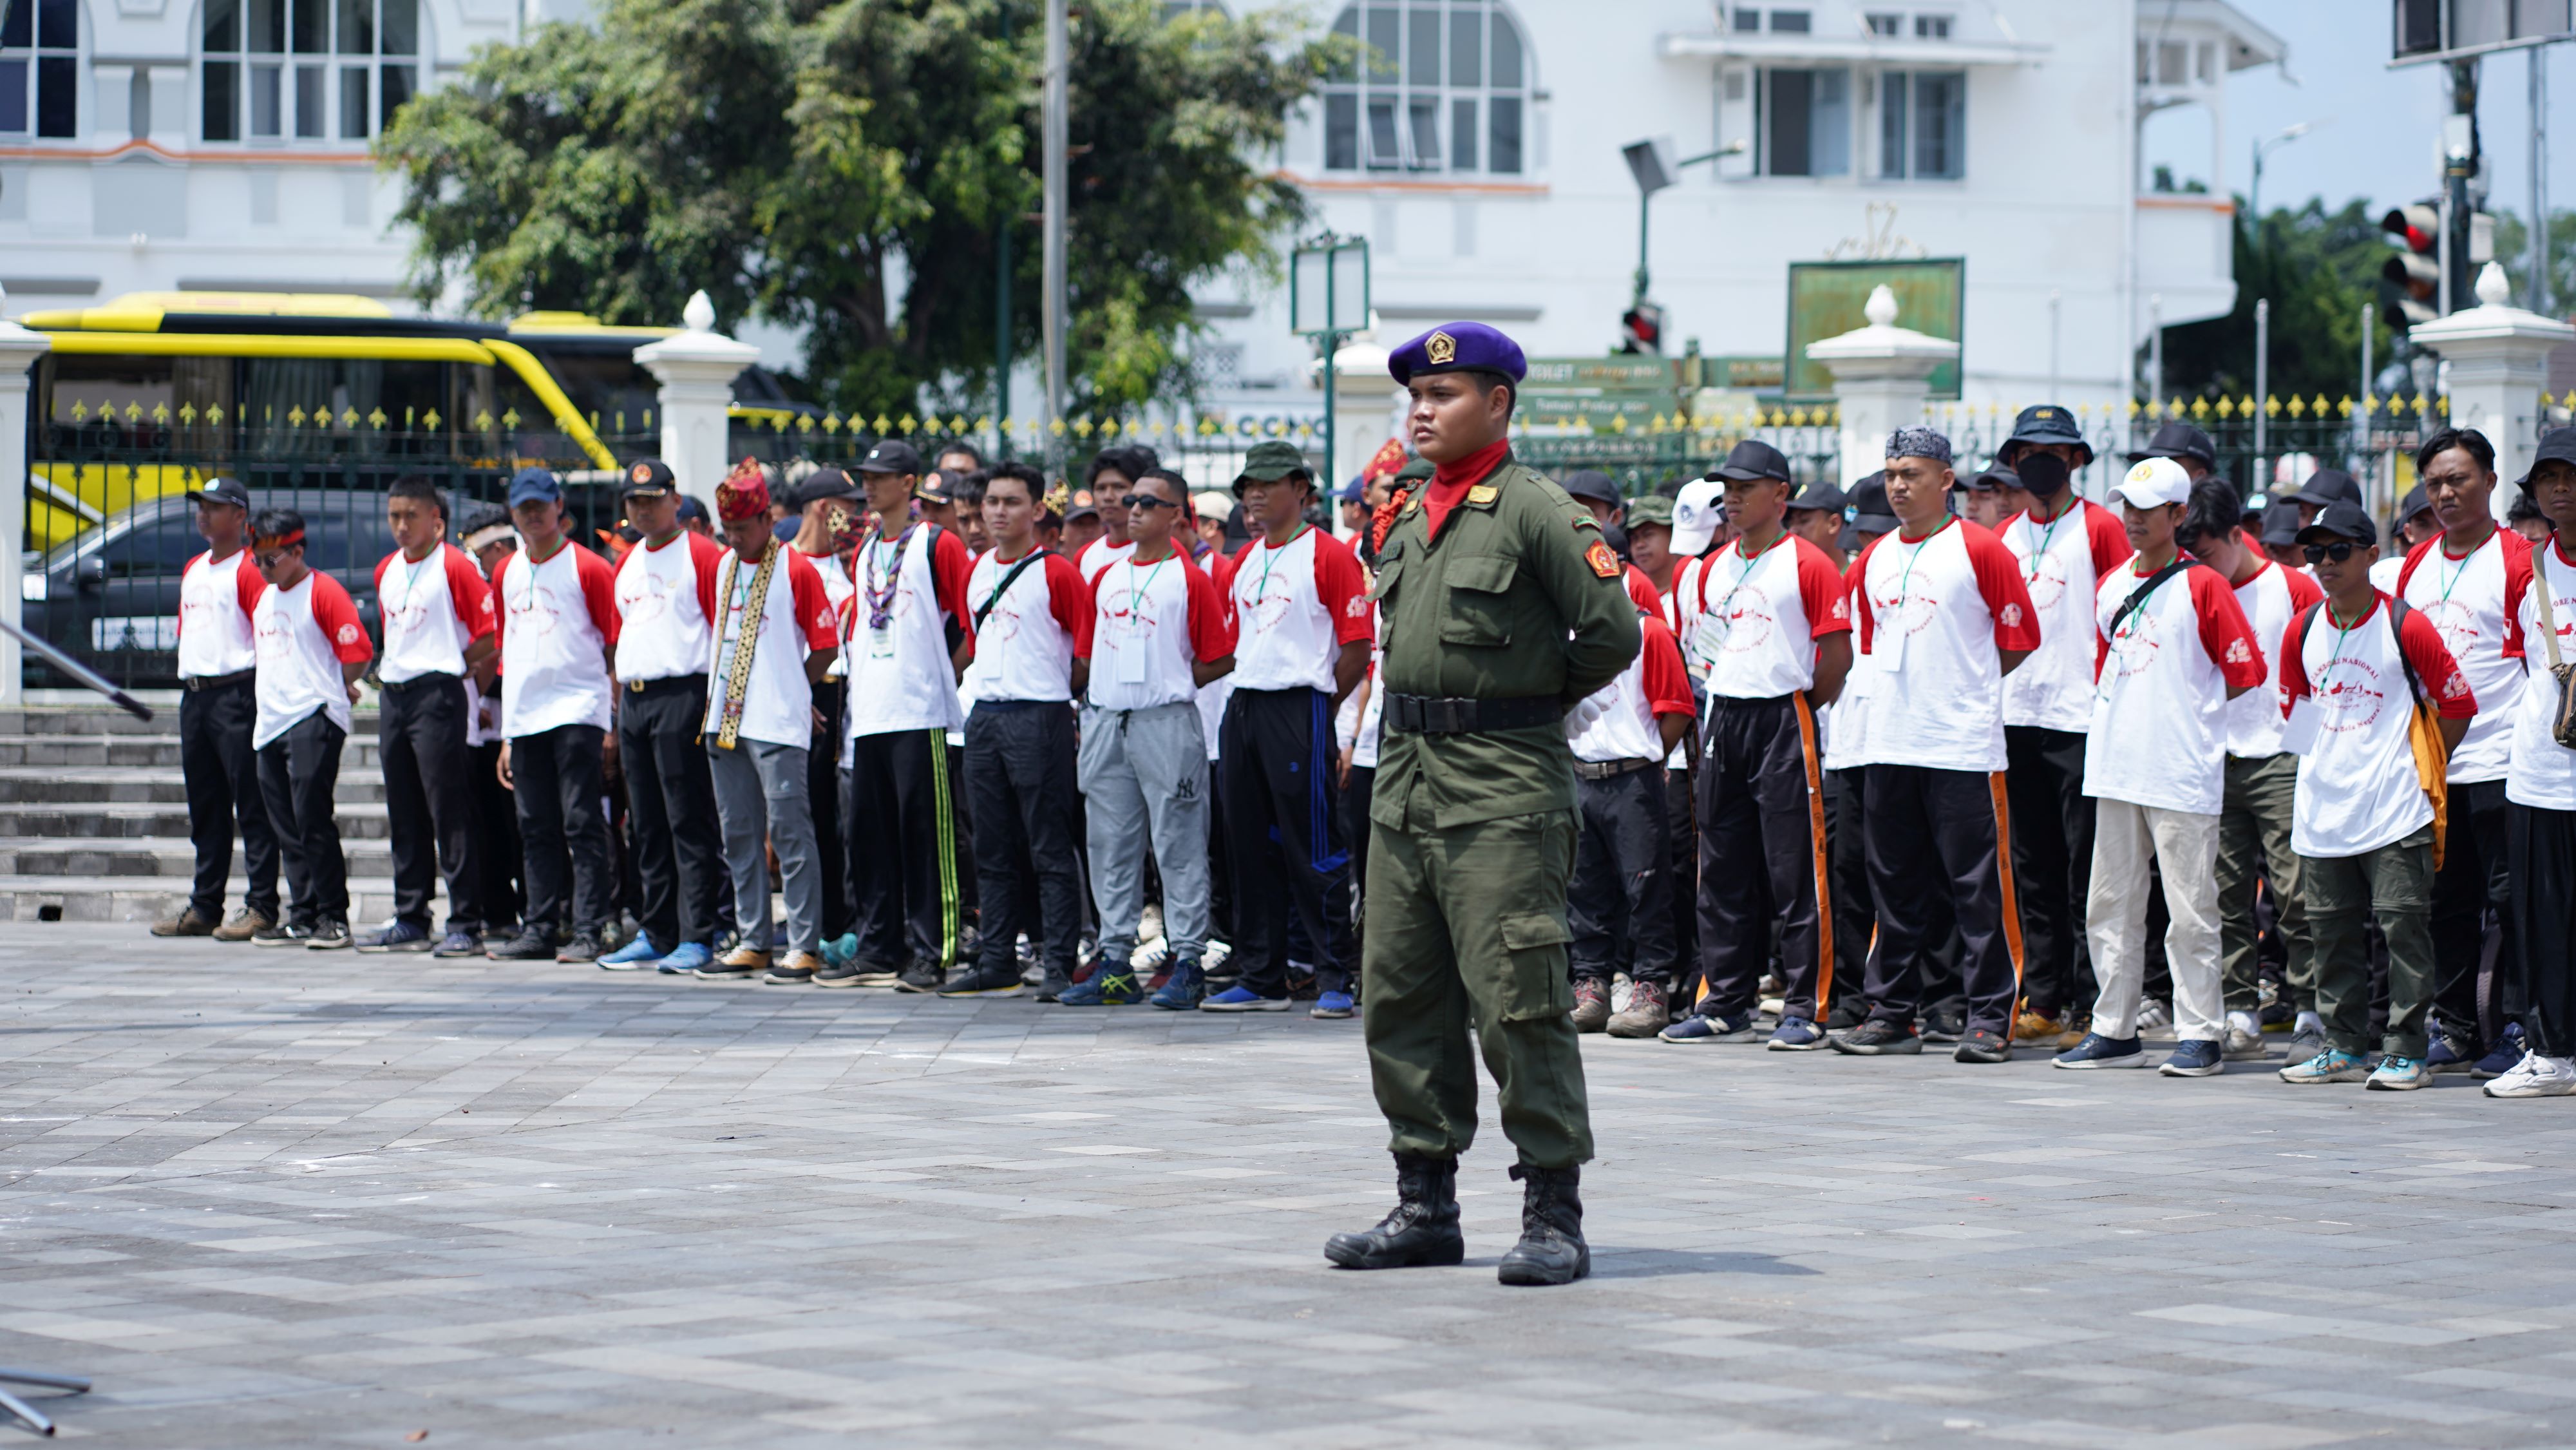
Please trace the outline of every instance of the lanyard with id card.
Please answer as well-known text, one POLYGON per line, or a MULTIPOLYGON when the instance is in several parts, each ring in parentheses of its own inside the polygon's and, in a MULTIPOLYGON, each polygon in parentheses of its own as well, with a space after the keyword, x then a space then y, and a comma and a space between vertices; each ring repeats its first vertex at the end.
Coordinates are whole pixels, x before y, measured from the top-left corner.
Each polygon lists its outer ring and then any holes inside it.
POLYGON ((1136 567, 1131 559, 1129 564, 1131 581, 1128 616, 1128 637, 1119 653, 1117 679, 1121 685, 1143 686, 1148 679, 1147 652, 1152 635, 1144 626, 1143 604, 1151 600, 1150 590, 1157 574, 1170 558, 1168 554, 1144 570, 1141 581, 1135 580, 1136 567))

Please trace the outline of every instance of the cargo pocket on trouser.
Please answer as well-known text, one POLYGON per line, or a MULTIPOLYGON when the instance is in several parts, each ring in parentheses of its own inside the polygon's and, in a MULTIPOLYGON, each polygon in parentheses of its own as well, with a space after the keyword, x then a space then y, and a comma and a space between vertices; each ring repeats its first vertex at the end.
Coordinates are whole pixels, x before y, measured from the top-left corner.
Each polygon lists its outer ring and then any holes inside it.
POLYGON ((1567 965, 1571 933, 1563 915, 1543 911, 1503 915, 1497 925, 1506 960, 1498 1001, 1500 1018, 1507 1022, 1541 1020, 1570 1014, 1573 1003, 1567 965))

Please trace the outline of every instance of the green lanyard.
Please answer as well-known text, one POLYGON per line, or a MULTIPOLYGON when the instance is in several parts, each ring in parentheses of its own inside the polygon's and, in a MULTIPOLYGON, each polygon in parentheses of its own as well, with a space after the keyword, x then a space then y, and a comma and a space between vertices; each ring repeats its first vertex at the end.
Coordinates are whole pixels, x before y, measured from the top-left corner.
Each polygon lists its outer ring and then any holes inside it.
POLYGON ((2035 582, 2039 576, 2039 563, 2047 552, 2056 527, 2068 515, 2081 507, 2080 501, 2070 500, 2068 507, 2049 520, 2046 528, 2028 563, 2029 572, 2026 582, 2035 582))
POLYGON ((1141 582, 1135 578, 1136 568, 1132 554, 1130 558, 1131 578, 1129 609, 1130 633, 1137 633, 1136 619, 1142 598, 1149 592, 1154 579, 1163 565, 1171 561, 1172 554, 1168 552, 1165 556, 1146 567, 1141 582))
POLYGON ((1292 535, 1288 541, 1274 547, 1265 543, 1261 552, 1262 570, 1255 598, 1256 602, 1267 597, 1267 581, 1270 576, 1274 555, 1293 545, 1310 529, 1312 525, 1301 525, 1297 533, 1292 535))
POLYGON ((1910 597, 1910 576, 1925 547, 1940 536, 1956 519, 1947 519, 1940 528, 1915 543, 1902 576, 1895 604, 1894 615, 1901 616, 1910 597))
MULTIPOLYGON (((2438 602, 2447 603, 2453 591, 2465 572, 2485 546, 2484 540, 2479 545, 2472 549, 2468 555, 2461 558, 2456 566, 2452 571, 2438 602)), ((2447 560, 2447 551, 2442 551, 2442 556, 2447 560)))
POLYGON ((1741 538, 1737 542, 1734 552, 1745 561, 1745 569, 1721 601, 1715 616, 1722 621, 1721 628, 1731 630, 1731 601, 1749 579, 1763 557, 1786 542, 1791 536, 1785 531, 1758 553, 1749 555, 1743 554, 1741 538))

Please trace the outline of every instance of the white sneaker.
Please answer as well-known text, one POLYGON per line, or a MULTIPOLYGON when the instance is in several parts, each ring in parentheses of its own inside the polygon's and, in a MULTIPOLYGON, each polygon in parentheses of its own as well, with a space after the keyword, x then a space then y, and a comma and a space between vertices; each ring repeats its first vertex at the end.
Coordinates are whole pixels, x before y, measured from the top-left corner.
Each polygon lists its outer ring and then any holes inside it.
POLYGON ((1141 942, 1131 954, 1130 961, 1132 968, 1150 975, 1164 966, 1170 955, 1169 945, 1165 938, 1158 934, 1141 942))
POLYGON ((2576 1095, 2576 1058, 2551 1058, 2527 1051, 2522 1060, 2504 1074, 2485 1083, 2484 1094, 2494 1098, 2526 1098, 2576 1095))
POLYGON ((2153 999, 2146 999, 2141 1004, 2136 1016, 2136 1026, 2140 1029, 2162 1028, 2171 1025, 2173 1020, 2170 1009, 2164 1002, 2153 999))
POLYGON ((1221 940, 1211 940, 1204 944, 1202 959, 1202 968, 1213 972, 1230 958, 1232 949, 1229 943, 1221 940))

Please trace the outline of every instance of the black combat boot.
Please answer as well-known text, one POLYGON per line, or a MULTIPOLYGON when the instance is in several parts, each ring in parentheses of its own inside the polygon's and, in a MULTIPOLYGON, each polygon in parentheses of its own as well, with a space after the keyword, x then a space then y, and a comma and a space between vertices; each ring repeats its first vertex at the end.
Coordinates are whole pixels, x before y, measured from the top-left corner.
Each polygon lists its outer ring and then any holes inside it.
POLYGON ((1581 1232, 1582 1209, 1578 1194, 1579 1167, 1552 1169, 1517 1163, 1509 1172, 1525 1184, 1522 1239, 1499 1261, 1498 1280, 1506 1285, 1554 1285, 1568 1283, 1588 1275, 1591 1255, 1581 1232))
POLYGON ((1456 1158, 1396 1153, 1399 1204, 1375 1227, 1365 1232, 1336 1234, 1326 1243, 1326 1258, 1340 1267, 1358 1269, 1459 1265, 1464 1257, 1464 1245, 1455 1190, 1456 1158))

